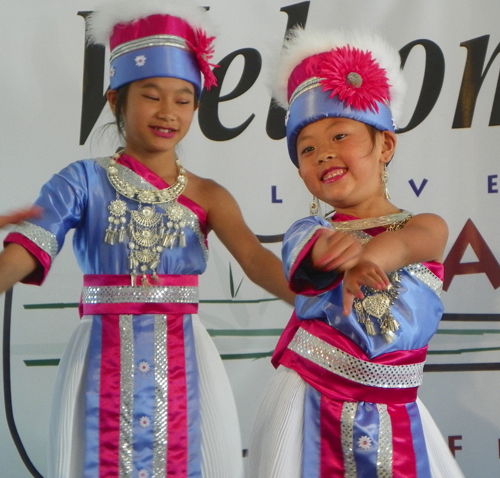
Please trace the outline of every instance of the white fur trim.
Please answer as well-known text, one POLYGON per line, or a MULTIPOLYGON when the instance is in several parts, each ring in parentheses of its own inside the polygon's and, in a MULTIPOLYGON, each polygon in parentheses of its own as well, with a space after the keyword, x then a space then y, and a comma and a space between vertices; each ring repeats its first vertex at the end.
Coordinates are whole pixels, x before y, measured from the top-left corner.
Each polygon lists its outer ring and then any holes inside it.
POLYGON ((167 14, 181 18, 186 21, 192 26, 196 28, 202 28, 209 36, 213 36, 213 28, 203 7, 197 6, 193 4, 188 0, 106 0, 90 17, 89 22, 88 41, 91 43, 107 45, 115 25, 121 23, 129 23, 141 18, 156 14, 167 14), (212 29, 212 33, 208 32, 212 29))
POLYGON ((389 90, 390 98, 390 108, 396 123, 401 116, 404 96, 406 89, 406 83, 400 68, 400 57, 397 51, 380 37, 374 34, 356 31, 348 33, 341 31, 327 31, 311 32, 301 28, 296 28, 288 36, 282 51, 272 95, 283 108, 288 109, 287 92, 288 79, 296 66, 310 56, 348 45, 364 51, 370 51, 376 62, 385 69, 390 86, 389 90))

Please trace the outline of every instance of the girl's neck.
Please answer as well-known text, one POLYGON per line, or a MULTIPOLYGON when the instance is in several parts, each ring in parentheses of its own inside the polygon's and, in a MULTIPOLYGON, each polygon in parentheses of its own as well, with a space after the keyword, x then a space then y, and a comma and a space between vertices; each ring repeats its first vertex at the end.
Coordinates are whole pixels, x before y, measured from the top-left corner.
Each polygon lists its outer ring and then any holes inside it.
POLYGON ((126 154, 142 164, 169 184, 173 183, 177 177, 178 173, 178 168, 176 164, 176 156, 174 150, 170 150, 165 152, 159 153, 153 152, 149 154, 143 154, 145 153, 138 154, 126 146, 123 153, 126 154))
POLYGON ((381 198, 368 204, 356 205, 347 205, 333 206, 336 212, 346 215, 356 217, 362 219, 387 215, 400 212, 400 209, 395 206, 386 199, 385 198, 381 198))

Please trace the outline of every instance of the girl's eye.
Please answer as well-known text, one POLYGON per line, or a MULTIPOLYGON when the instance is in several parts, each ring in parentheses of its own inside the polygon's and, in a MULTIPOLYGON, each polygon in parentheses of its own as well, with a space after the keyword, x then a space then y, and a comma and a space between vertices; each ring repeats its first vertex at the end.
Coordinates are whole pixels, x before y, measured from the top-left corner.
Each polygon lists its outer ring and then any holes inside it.
POLYGON ((345 138, 347 136, 344 134, 336 134, 333 139, 336 140, 341 140, 345 138))
POLYGON ((306 147, 301 150, 301 154, 306 154, 314 150, 314 147, 310 146, 306 147))
POLYGON ((149 95, 144 95, 144 97, 150 100, 157 101, 159 101, 159 98, 149 95))

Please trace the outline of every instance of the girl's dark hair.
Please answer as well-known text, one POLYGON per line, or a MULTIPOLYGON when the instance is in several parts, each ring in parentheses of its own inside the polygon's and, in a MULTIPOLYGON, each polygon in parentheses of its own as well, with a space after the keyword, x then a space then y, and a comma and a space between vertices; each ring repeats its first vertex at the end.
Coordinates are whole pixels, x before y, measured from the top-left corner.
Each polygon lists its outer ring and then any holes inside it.
POLYGON ((123 112, 126 105, 126 101, 130 83, 128 83, 117 89, 118 96, 115 107, 115 111, 114 114, 119 135, 125 140, 124 131, 124 125, 123 112))

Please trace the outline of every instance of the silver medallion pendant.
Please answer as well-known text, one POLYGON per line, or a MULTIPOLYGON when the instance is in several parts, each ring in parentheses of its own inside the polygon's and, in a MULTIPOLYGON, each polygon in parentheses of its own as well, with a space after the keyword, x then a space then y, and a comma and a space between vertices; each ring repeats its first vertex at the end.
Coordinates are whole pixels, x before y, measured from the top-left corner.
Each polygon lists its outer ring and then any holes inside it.
POLYGON ((362 288, 364 295, 364 299, 354 299, 353 307, 358 320, 360 323, 364 324, 368 335, 372 336, 381 334, 388 343, 392 343, 396 338, 395 332, 399 329, 399 324, 391 312, 391 307, 399 295, 398 289, 401 279, 399 270, 388 274, 391 284, 390 288, 382 291, 373 289, 365 286, 362 288), (376 324, 378 325, 378 331, 377 333, 376 324))

